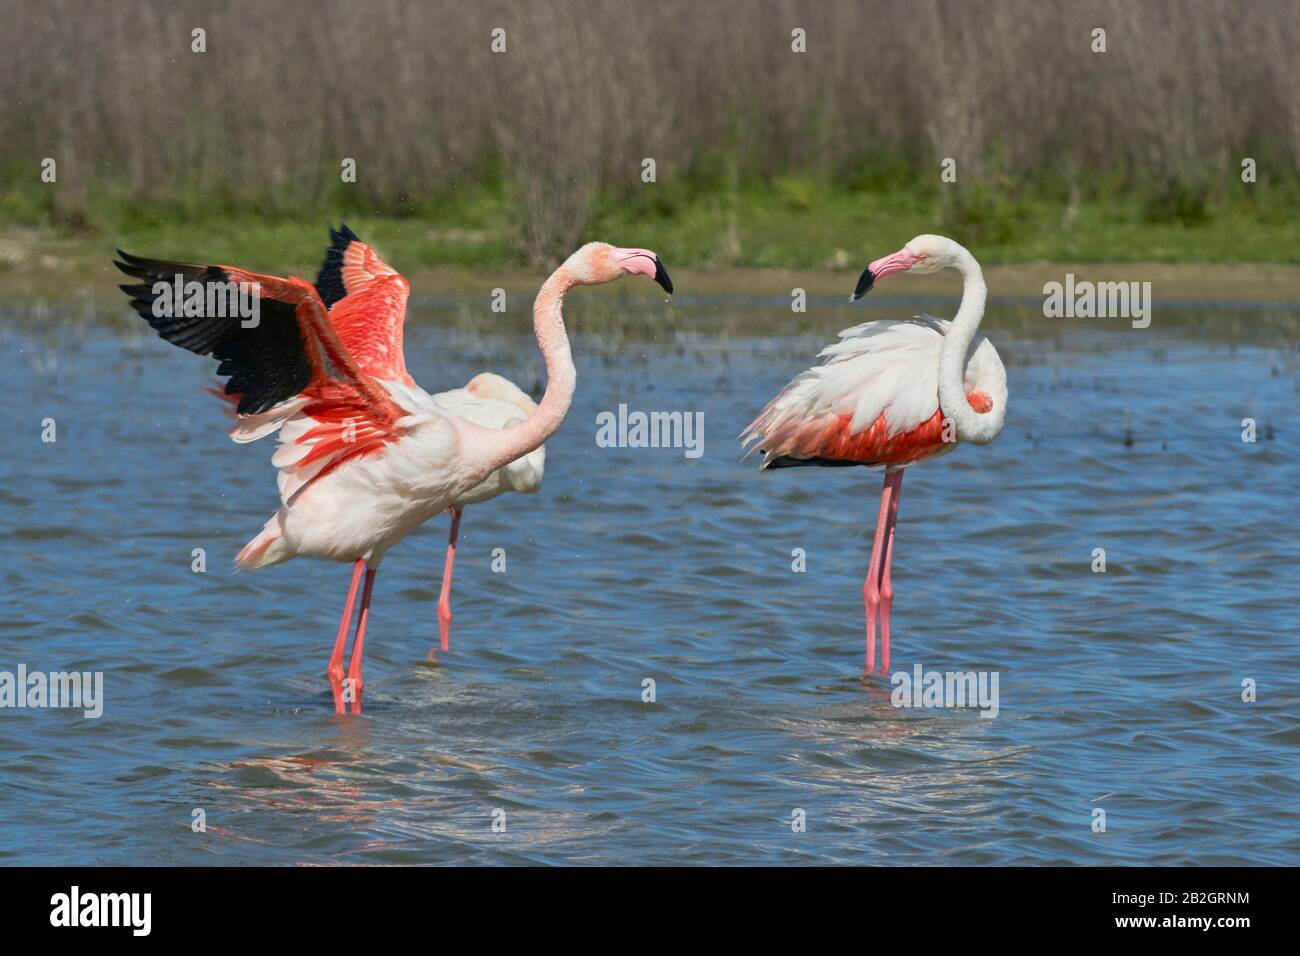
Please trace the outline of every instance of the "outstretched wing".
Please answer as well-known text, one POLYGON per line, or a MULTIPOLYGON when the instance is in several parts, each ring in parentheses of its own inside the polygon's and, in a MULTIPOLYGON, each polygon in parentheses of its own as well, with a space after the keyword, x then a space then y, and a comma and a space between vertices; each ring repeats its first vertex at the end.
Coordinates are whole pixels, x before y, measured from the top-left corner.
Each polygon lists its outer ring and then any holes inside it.
POLYGON ((235 403, 238 415, 255 415, 299 394, 311 381, 312 371, 293 304, 268 297, 249 282, 250 273, 225 267, 140 258, 118 250, 118 268, 138 283, 119 286, 130 298, 132 306, 163 339, 197 354, 215 357, 219 362, 217 374, 227 380, 224 394, 235 403), (243 314, 257 300, 256 322, 243 314), (185 297, 186 287, 199 290, 200 298, 185 297))
POLYGON ((330 229, 331 243, 316 282, 316 287, 340 338, 361 369, 379 379, 414 384, 407 371, 404 359, 403 332, 405 313, 409 297, 409 283, 354 234, 345 223, 339 230, 330 229))
POLYGON ((405 434, 400 421, 409 414, 373 376, 361 370, 333 328, 318 290, 302 279, 265 276, 226 266, 200 265, 139 258, 119 251, 117 267, 140 283, 122 286, 137 312, 167 341, 200 354, 219 358, 218 375, 227 378, 225 394, 238 397, 238 413, 250 416, 273 409, 300 422, 291 443, 297 447, 293 452, 278 451, 273 461, 284 472, 286 464, 296 475, 296 489, 352 458, 374 452, 405 434), (179 276, 185 281, 235 283, 245 297, 257 303, 257 321, 253 325, 239 315, 227 317, 228 308, 210 309, 207 300, 193 302, 192 315, 172 316, 178 301, 159 302, 179 276))

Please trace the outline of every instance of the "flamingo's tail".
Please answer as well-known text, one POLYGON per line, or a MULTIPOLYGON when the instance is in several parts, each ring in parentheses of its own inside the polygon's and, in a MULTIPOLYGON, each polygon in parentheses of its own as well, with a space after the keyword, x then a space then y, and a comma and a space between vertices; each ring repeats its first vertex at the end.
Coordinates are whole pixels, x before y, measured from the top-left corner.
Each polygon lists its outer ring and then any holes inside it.
POLYGON ((295 555, 283 538, 283 511, 278 511, 266 524, 261 532, 250 541, 239 553, 235 559, 237 566, 245 570, 254 570, 287 561, 295 555))

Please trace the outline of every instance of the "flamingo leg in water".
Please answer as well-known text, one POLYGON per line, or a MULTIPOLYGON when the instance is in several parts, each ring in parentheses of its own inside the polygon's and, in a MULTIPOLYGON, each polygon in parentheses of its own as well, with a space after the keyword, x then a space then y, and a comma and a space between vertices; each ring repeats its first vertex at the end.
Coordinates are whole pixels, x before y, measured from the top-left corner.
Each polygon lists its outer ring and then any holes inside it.
POLYGON ((365 577, 356 635, 348 670, 348 681, 351 690, 352 714, 360 716, 363 684, 362 675, 362 665, 365 635, 367 626, 374 579, 377 570, 367 567, 365 577))
POLYGON ((869 567, 863 590, 866 619, 866 662, 863 676, 869 676, 874 671, 877 616, 880 603, 880 578, 885 537, 885 530, 889 513, 891 496, 894 484, 893 475, 887 472, 884 482, 869 567))
POLYGON ((452 615, 450 605, 450 591, 457 544, 459 526, 463 509, 455 506, 451 511, 452 515, 446 559, 440 597, 437 610, 440 631, 441 649, 445 651, 449 650, 449 640, 452 615))
POLYGON ((356 596, 365 564, 364 559, 357 559, 354 565, 350 586, 333 650, 327 669, 327 673, 333 694, 336 713, 345 713, 342 691, 344 674, 343 661, 346 639, 350 630, 356 596))
POLYGON ((893 477, 894 481, 885 533, 881 574, 879 591, 880 601, 881 668, 884 675, 888 676, 890 664, 890 620, 893 594, 891 572, 894 549, 895 530, 904 472, 900 469, 887 477, 886 481, 893 477))

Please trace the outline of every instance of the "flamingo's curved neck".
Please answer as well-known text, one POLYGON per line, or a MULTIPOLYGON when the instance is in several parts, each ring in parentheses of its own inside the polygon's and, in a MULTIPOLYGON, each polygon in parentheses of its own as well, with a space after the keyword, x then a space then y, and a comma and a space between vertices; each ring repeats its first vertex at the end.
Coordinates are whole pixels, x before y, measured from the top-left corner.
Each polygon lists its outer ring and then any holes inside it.
POLYGON ((940 355, 938 378, 940 406, 944 415, 953 422, 957 440, 977 444, 985 444, 993 440, 1001 430, 1005 416, 1005 402, 1000 395, 995 398, 994 407, 987 413, 977 413, 966 399, 965 372, 971 346, 985 311, 987 291, 980 266, 968 251, 961 247, 955 267, 963 276, 964 288, 961 304, 945 336, 940 355))
POLYGON ((560 426, 571 404, 576 384, 576 373, 562 314, 562 301, 566 292, 578 283, 565 265, 561 265, 544 283, 534 302, 534 328, 547 371, 547 384, 544 396, 534 412, 517 427, 492 432, 492 444, 483 467, 485 473, 491 473, 541 446, 560 426))

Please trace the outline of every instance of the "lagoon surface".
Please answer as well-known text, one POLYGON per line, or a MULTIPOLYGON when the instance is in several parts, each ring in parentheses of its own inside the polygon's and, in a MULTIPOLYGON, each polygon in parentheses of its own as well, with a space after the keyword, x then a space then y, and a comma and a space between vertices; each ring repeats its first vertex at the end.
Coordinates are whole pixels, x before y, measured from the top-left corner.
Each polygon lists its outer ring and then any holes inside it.
MULTIPOLYGON (((828 306, 747 332, 752 303, 722 298, 636 305, 595 299, 570 317, 580 381, 570 418, 548 445, 545 484, 536 496, 509 495, 465 510, 455 580, 452 650, 429 660, 448 521, 438 517, 389 554, 378 574, 366 655, 365 716, 336 718, 324 672, 348 581, 347 566, 303 560, 253 573, 235 572, 231 559, 277 507, 270 443, 234 446, 217 403, 202 392, 213 366, 118 320, 16 320, 0 325, 11 401, 1 411, 8 448, 0 500, 5 615, 0 616, 0 669, 103 671, 103 714, 0 708, 0 862, 34 864, 602 863, 607 864, 1300 864, 1300 679, 1300 532, 1296 529, 1298 372, 1294 335, 1252 329, 1251 316, 1127 324, 1012 321, 991 307, 986 327, 1009 368, 1011 411, 1000 439, 908 470, 896 539, 893 670, 992 671, 1000 679, 997 717, 971 709, 896 709, 884 677, 863 681, 863 587, 881 479, 865 469, 800 469, 761 475, 733 440, 755 412, 841 328, 908 308, 828 306), (704 451, 597 447, 597 415, 627 408, 704 413, 704 451), (40 441, 44 418, 57 422, 57 442, 40 441), (1256 420, 1257 442, 1242 442, 1243 418, 1256 420), (193 549, 205 549, 207 573, 191 571, 193 549)), ((495 370, 540 395, 543 367, 522 318, 485 323, 439 301, 414 309, 406 332, 410 371, 430 391, 461 386, 478 371, 495 370)))

